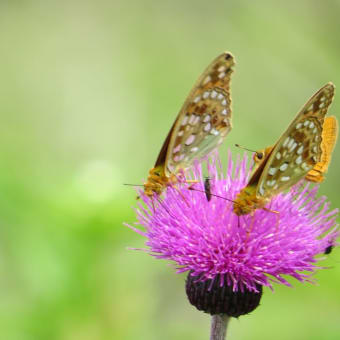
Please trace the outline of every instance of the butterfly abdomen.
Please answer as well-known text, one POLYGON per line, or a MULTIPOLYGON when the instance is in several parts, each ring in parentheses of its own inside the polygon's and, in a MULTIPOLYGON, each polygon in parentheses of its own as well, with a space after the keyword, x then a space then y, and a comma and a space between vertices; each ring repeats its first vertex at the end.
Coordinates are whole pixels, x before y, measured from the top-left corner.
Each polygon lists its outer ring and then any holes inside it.
POLYGON ((256 194, 256 187, 255 187, 251 185, 246 187, 237 194, 235 201, 234 199, 233 209, 234 213, 239 216, 248 214, 258 209, 262 208, 266 205, 267 201, 266 199, 257 197, 256 194))

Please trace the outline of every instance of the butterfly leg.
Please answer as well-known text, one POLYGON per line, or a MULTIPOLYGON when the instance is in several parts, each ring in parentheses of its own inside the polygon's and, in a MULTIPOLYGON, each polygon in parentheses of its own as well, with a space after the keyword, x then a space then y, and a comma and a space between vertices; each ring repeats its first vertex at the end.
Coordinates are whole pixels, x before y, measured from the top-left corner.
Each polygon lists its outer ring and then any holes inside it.
POLYGON ((152 196, 151 200, 152 207, 153 209, 154 214, 156 210, 155 211, 155 207, 153 197, 152 196))
MULTIPOLYGON (((244 223, 246 230, 246 234, 245 238, 244 243, 245 248, 247 248, 247 245, 249 238, 254 226, 255 216, 253 210, 250 214, 251 218, 251 222, 249 228, 245 217, 244 215, 244 223)), ((238 226, 240 229, 240 218, 243 216, 241 215, 239 216, 238 217, 238 226)))
POLYGON ((173 185, 177 182, 179 183, 183 183, 183 182, 188 184, 192 183, 193 184, 188 187, 189 191, 193 186, 195 184, 201 182, 198 180, 189 180, 185 179, 183 172, 182 174, 174 175, 173 176, 171 179, 172 185, 182 197, 183 199, 189 207, 189 203, 188 202, 179 189, 179 188, 175 186, 177 185, 173 185))
POLYGON ((188 201, 177 186, 174 185, 173 188, 176 190, 186 203, 189 208, 190 206, 190 205, 188 201))
POLYGON ((279 226, 279 216, 280 212, 275 210, 273 210, 266 208, 264 208, 262 209, 268 212, 274 213, 277 217, 276 224, 276 232, 278 232, 279 226))
POLYGON ((171 217, 174 218, 174 217, 170 212, 167 207, 163 204, 162 200, 158 197, 157 198, 158 203, 162 206, 171 217))
POLYGON ((266 208, 261 208, 264 210, 268 212, 274 213, 275 214, 279 214, 279 211, 273 210, 266 208))
POLYGON ((197 180, 186 180, 185 182, 189 184, 191 183, 196 184, 194 183, 198 183, 201 181, 197 180))
POLYGON ((255 223, 255 213, 253 210, 250 214, 251 220, 251 221, 248 231, 247 229, 246 239, 246 243, 252 231, 255 223))
POLYGON ((280 220, 279 212, 277 212, 276 217, 277 215, 276 226, 276 234, 278 235, 279 230, 279 226, 280 220))
POLYGON ((251 223, 249 229, 247 233, 248 238, 249 237, 254 227, 255 221, 255 213, 253 210, 250 215, 251 219, 251 223))

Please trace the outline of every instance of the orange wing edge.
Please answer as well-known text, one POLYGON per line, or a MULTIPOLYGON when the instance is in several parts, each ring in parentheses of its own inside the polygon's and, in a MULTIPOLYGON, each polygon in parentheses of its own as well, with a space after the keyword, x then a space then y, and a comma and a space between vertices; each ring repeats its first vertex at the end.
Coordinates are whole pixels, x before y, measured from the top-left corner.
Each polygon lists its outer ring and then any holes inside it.
POLYGON ((324 175, 327 171, 331 160, 332 153, 336 143, 338 134, 339 127, 338 126, 338 122, 335 116, 331 116, 325 118, 323 126, 321 148, 322 152, 320 161, 315 165, 313 169, 308 172, 305 178, 309 181, 317 183, 321 183, 324 179, 324 175))

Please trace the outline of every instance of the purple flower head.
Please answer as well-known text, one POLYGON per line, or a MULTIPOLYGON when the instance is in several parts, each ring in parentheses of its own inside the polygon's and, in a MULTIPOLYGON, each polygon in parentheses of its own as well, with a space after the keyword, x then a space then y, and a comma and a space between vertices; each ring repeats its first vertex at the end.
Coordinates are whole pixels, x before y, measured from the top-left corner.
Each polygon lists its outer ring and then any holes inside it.
MULTIPOLYGON (((141 192, 141 197, 145 205, 139 204, 137 211, 138 224, 144 227, 145 231, 129 226, 134 230, 146 238, 146 251, 157 258, 175 261, 178 273, 190 271, 192 276, 205 280, 219 278, 221 286, 226 284, 232 287, 234 291, 257 291, 258 285, 272 287, 273 282, 291 285, 284 276, 290 276, 300 281, 312 281, 310 277, 316 270, 322 268, 316 264, 319 258, 315 255, 323 253, 329 245, 336 245, 335 241, 339 234, 336 219, 338 210, 329 210, 330 203, 326 201, 326 197, 316 198, 318 186, 313 186, 305 181, 301 181, 287 192, 276 195, 266 207, 276 213, 258 208, 253 215, 238 216, 233 213, 233 203, 214 195, 209 202, 204 192, 204 179, 201 166, 197 162, 194 166, 190 179, 200 180, 192 187, 201 191, 188 190, 189 184, 180 184, 177 188, 169 187, 161 198, 152 200, 141 192)), ((245 155, 242 160, 238 159, 234 164, 229 153, 227 170, 224 176, 218 155, 212 157, 207 163, 208 172, 212 194, 232 200, 248 182, 252 166, 245 155)))

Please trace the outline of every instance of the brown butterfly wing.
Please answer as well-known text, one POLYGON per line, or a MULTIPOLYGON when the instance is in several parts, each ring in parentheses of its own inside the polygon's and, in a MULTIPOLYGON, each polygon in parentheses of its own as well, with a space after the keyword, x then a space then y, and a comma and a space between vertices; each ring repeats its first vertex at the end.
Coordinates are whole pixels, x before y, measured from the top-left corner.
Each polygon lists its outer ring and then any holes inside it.
MULTIPOLYGON (((252 177, 256 176, 258 181, 257 184, 256 194, 258 197, 269 198, 278 193, 292 186, 301 179, 320 161, 322 152, 321 147, 323 125, 325 116, 334 96, 334 91, 335 87, 332 83, 328 83, 317 92, 311 98, 304 106, 276 144, 266 161, 261 174, 256 171, 252 177)), ((254 182, 253 177, 250 182, 254 182)))
POLYGON ((155 167, 164 164, 164 171, 167 176, 177 172, 181 169, 185 170, 190 167, 194 160, 200 160, 206 156, 221 143, 232 127, 231 122, 231 111, 230 80, 235 62, 233 57, 230 53, 226 52, 216 58, 203 73, 195 84, 178 115, 176 120, 165 141, 156 162, 155 167))

